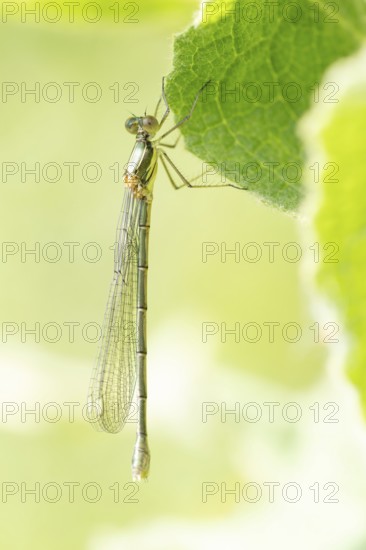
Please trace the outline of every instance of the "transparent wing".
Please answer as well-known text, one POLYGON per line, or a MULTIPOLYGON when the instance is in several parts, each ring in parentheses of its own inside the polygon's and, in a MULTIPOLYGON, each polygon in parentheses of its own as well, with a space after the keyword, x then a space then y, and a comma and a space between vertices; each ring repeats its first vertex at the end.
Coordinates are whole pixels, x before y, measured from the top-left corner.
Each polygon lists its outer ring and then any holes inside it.
POLYGON ((116 242, 114 272, 103 324, 102 337, 98 358, 91 381, 88 402, 97 427, 105 431, 115 433, 121 430, 125 422, 131 406, 136 382, 136 342, 137 336, 136 317, 137 275, 138 240, 138 225, 140 205, 140 201, 134 197, 130 189, 126 188, 116 235, 116 242))

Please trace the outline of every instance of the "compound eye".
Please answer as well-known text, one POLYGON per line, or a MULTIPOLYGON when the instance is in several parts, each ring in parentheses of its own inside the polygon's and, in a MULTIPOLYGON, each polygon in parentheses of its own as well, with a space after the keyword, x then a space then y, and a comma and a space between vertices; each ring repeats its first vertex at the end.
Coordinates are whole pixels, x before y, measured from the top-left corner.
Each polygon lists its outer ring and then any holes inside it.
POLYGON ((157 119, 153 116, 145 116, 142 121, 142 125, 144 130, 149 134, 155 134, 158 130, 159 128, 159 124, 157 119))
POLYGON ((135 117, 131 117, 127 119, 125 123, 125 127, 128 132, 132 134, 137 134, 138 128, 138 119, 135 117))

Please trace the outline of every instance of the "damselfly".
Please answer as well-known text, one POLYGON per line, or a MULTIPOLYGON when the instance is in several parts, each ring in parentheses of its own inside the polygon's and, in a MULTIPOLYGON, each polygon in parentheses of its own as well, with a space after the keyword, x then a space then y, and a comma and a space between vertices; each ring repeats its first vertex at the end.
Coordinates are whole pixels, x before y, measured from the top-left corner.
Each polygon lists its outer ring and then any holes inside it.
MULTIPOLYGON (((209 83, 205 83, 198 92, 188 114, 158 139, 152 139, 162 127, 169 114, 170 110, 165 93, 163 78, 162 94, 153 116, 149 115, 128 118, 125 124, 126 130, 137 137, 124 174, 125 192, 116 237, 117 250, 115 256, 114 274, 103 324, 102 339, 98 357, 91 381, 88 401, 97 411, 96 424, 104 431, 115 433, 121 430, 127 419, 136 388, 138 418, 137 425, 137 435, 132 460, 132 473, 134 481, 148 477, 150 459, 147 434, 146 411, 147 388, 146 379, 146 358, 147 354, 146 335, 148 244, 153 187, 159 158, 174 188, 179 188, 192 185, 177 168, 162 147, 175 147, 161 141, 190 119, 202 92, 209 83), (165 105, 165 111, 159 124, 157 114, 162 100, 165 105), (181 181, 181 185, 176 185, 169 168, 174 170, 181 181)), ((206 187, 203 185, 194 185, 194 187, 206 187)))

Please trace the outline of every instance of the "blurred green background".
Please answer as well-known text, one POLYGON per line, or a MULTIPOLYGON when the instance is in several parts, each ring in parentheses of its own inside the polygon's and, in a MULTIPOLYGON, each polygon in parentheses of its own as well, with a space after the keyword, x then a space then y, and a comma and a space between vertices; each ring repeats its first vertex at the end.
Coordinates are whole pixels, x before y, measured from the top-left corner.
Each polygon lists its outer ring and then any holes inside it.
MULTIPOLYGON (((2 492, 0 540, 2 548, 19 549, 188 550, 229 547, 235 549, 280 548, 350 550, 366 548, 366 536, 361 511, 366 493, 363 471, 365 442, 357 401, 346 383, 326 369, 327 345, 316 343, 310 325, 334 322, 302 288, 308 273, 301 263, 285 262, 280 251, 288 242, 299 242, 304 252, 314 243, 301 237, 300 222, 264 206, 243 191, 228 189, 174 191, 161 169, 155 187, 150 246, 148 341, 149 424, 152 461, 150 480, 138 488, 130 484, 130 459, 135 436, 133 422, 118 436, 95 432, 81 414, 98 345, 92 327, 84 338, 82 329, 90 323, 101 323, 112 272, 114 234, 124 188, 110 167, 118 162, 122 171, 134 141, 123 129, 128 114, 153 110, 161 90, 161 78, 171 71, 173 35, 185 29, 198 5, 192 0, 140 3, 135 23, 115 23, 109 5, 103 5, 103 18, 96 24, 83 21, 78 11, 75 22, 21 22, 20 13, 8 18, 0 33, 2 90, 0 138, 3 171, 0 207, 2 244, 1 287, 2 344, 1 348, 2 404, 0 471, 2 492), (202 323, 233 324, 258 323, 264 331, 258 343, 236 342, 232 336, 223 344, 219 334, 202 341, 202 323), (204 242, 229 249, 256 241, 264 253, 257 263, 212 255, 202 262, 204 242), (229 415, 224 423, 218 413, 202 423, 202 406, 208 402, 216 404, 219 411, 255 402, 263 414, 257 423, 229 415), (244 486, 248 482, 258 483, 264 491, 258 502, 236 501, 231 494, 223 503, 221 484, 244 486), (294 345, 277 336, 270 344, 264 324, 268 322, 299 323, 303 337, 294 345), (53 183, 25 174, 20 163, 30 169, 37 161, 41 167, 51 162, 63 167, 61 180, 53 183), (303 489, 300 502, 288 503, 281 493, 284 484, 295 482, 303 489), (85 101, 80 90, 92 81, 103 91, 99 102, 85 101), (295 401, 303 414, 297 423, 286 421, 282 415, 284 405, 295 401), (62 88, 62 98, 54 103, 43 99, 42 90, 52 81, 62 88), (93 161, 101 167, 100 180, 92 182, 83 177, 82 166, 93 161), (41 253, 47 254, 47 243, 55 243, 62 253, 59 261, 48 261, 41 253), (338 503, 322 502, 331 491, 323 486, 329 482, 339 485, 338 503), (54 332, 42 337, 42 329, 51 322, 62 328, 59 340, 51 344, 54 332), (329 401, 338 406, 337 423, 324 422, 329 401), (98 261, 87 261, 88 243, 96 243, 102 254, 98 261), (204 482, 212 482, 219 491, 204 502, 202 495, 204 482), (41 90, 39 103, 30 95, 22 99, 21 90, 34 88, 38 82, 41 90), (280 483, 274 502, 270 502, 264 483, 280 483), (265 242, 277 242, 275 261, 270 263, 265 242), (266 402, 278 402, 274 422, 269 422, 266 402), (77 82, 74 102, 69 102, 66 82, 77 82), (21 251, 40 246, 39 262, 30 254, 22 258, 21 251), (24 331, 40 323, 40 342, 24 331), (70 181, 65 163, 77 162, 74 181, 70 181), (46 408, 50 402, 56 402, 61 420, 49 421, 56 409, 46 408), (40 419, 20 412, 40 406, 40 419), (78 243, 71 263, 66 243, 78 243), (320 485, 320 503, 314 502, 313 483, 320 485), (70 342, 67 326, 75 322, 75 340, 70 342), (70 422, 68 403, 75 403, 75 419, 70 422), (40 499, 26 492, 40 484, 40 499), (5 181, 5 171, 11 166, 20 168, 5 181), (320 421, 314 423, 314 404, 319 403, 320 421), (70 500, 68 487, 75 482, 75 497, 70 500), (6 97, 9 86, 20 91, 6 97), (119 89, 118 102, 110 88, 119 89), (120 487, 118 498, 110 487, 120 487)), ((171 156, 189 178, 201 171, 200 162, 184 151, 183 143, 171 156)))

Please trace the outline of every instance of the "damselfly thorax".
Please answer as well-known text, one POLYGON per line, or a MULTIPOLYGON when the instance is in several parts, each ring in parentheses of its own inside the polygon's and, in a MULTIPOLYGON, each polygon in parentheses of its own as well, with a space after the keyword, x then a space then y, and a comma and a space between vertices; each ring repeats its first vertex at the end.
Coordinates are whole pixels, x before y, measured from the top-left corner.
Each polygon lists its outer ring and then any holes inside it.
POLYGON ((154 143, 151 139, 159 129, 159 121, 153 116, 149 115, 144 117, 132 117, 127 120, 125 125, 127 130, 131 133, 136 133, 136 141, 125 170, 124 181, 126 186, 130 188, 137 199, 145 199, 151 202, 152 198, 153 185, 156 177, 158 158, 158 153, 154 143))

